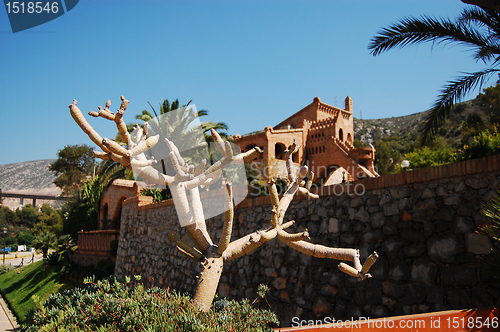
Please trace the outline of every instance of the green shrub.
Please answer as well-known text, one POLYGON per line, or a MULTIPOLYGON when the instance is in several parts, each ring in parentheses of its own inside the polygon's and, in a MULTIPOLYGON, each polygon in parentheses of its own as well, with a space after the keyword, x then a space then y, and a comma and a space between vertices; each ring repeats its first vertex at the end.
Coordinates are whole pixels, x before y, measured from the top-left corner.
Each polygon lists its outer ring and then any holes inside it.
POLYGON ((30 246, 34 238, 33 234, 29 233, 24 233, 22 231, 18 237, 18 241, 20 245, 25 245, 30 246))
POLYGON ((61 255, 57 252, 53 252, 48 255, 47 254, 46 261, 48 266, 53 266, 58 265, 61 261, 61 255))
POLYGON ((149 196, 153 197, 153 202, 160 202, 160 201, 172 198, 171 192, 170 192, 169 188, 164 189, 148 188, 150 189, 145 189, 141 190, 141 195, 144 196, 149 196))
POLYGON ((447 146, 443 146, 430 148, 431 147, 424 146, 424 147, 417 149, 413 152, 406 154, 405 157, 410 163, 410 169, 419 169, 424 168, 444 165, 452 163, 455 161, 455 152, 451 147, 447 146))
POLYGON ((459 161, 480 158, 500 154, 500 136, 497 131, 492 133, 485 131, 474 137, 474 138, 470 144, 466 145, 462 149, 457 152, 457 158, 459 161))
POLYGON ((8 264, 4 264, 0 265, 0 275, 8 272, 14 269, 14 267, 12 265, 8 264))
POLYGON ((11 236, 7 237, 6 237, 4 241, 7 246, 10 245, 16 244, 16 238, 11 236))
POLYGON ((267 324, 272 323, 278 324, 276 317, 272 312, 253 308, 247 300, 239 302, 224 300, 217 301, 209 312, 205 313, 200 311, 192 302, 189 296, 163 289, 155 288, 147 289, 140 285, 134 287, 130 286, 130 280, 123 284, 114 279, 95 282, 86 281, 91 284, 86 288, 78 288, 66 291, 61 294, 52 294, 43 305, 38 301, 38 310, 31 312, 22 328, 22 331, 38 331, 42 330, 73 331, 192 331, 208 332, 229 331, 273 331, 267 324))

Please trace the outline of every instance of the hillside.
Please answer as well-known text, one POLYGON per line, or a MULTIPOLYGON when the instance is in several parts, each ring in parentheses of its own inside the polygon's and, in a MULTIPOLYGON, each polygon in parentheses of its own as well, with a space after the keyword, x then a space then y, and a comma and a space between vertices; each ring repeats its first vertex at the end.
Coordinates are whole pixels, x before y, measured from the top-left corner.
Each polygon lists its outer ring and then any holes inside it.
MULTIPOLYGON (((48 170, 49 165, 55 161, 54 159, 47 159, 45 160, 29 161, 25 162, 1 165, 0 166, 0 188, 5 192, 12 191, 24 193, 54 194, 56 195, 62 191, 54 185, 53 182, 55 178, 54 174, 48 170)), ((19 200, 12 198, 4 198, 2 204, 13 209, 17 208, 19 205, 19 200)), ((43 201, 37 201, 37 205, 45 203, 43 201)), ((24 203, 31 203, 30 200, 24 203)))
MULTIPOLYGON (((355 139, 367 144, 373 144, 378 140, 384 137, 391 136, 403 136, 409 134, 417 134, 422 124, 430 111, 425 111, 404 116, 378 119, 354 119, 354 133, 355 139)), ((470 100, 457 105, 451 113, 449 118, 442 127, 439 132, 439 136, 443 137, 450 145, 456 146, 460 145, 461 132, 460 127, 463 121, 467 119, 468 115, 474 113, 478 114, 487 123, 487 116, 478 106, 475 100, 470 100)))
POLYGON ((53 158, 44 160, 30 161, 12 164, 0 165, 0 187, 4 191, 8 191, 28 189, 42 190, 52 188, 56 188, 53 182, 55 178, 54 174, 48 170, 49 165, 55 161, 53 158))
POLYGON ((427 112, 421 112, 419 113, 397 117, 377 119, 354 119, 354 133, 355 139, 359 140, 367 144, 374 144, 379 139, 386 136, 401 136, 418 130, 419 126, 425 118, 427 112))

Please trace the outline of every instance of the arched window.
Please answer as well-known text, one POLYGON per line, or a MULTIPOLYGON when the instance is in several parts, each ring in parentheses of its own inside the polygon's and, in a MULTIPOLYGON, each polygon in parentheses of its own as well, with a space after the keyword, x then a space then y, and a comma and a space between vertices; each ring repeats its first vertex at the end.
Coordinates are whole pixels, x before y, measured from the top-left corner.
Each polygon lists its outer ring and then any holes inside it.
POLYGON ((286 150, 286 146, 284 144, 280 143, 276 143, 275 146, 275 158, 278 159, 284 160, 285 156, 285 155, 284 151, 286 150))
POLYGON ((343 130, 341 129, 339 129, 339 138, 342 142, 344 140, 343 135, 343 130))
POLYGON ((352 137, 350 133, 348 133, 347 136, 347 141, 352 144, 353 142, 352 141, 352 137))

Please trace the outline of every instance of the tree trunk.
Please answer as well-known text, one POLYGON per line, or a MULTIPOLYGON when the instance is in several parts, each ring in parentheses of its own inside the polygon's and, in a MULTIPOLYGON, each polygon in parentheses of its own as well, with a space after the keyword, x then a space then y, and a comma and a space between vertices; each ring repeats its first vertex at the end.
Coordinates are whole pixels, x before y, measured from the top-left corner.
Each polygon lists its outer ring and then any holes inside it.
POLYGON ((209 257, 202 263, 203 269, 199 276, 199 280, 194 299, 194 303, 203 311, 205 312, 209 311, 213 300, 215 296, 222 271, 223 267, 223 257, 209 257))

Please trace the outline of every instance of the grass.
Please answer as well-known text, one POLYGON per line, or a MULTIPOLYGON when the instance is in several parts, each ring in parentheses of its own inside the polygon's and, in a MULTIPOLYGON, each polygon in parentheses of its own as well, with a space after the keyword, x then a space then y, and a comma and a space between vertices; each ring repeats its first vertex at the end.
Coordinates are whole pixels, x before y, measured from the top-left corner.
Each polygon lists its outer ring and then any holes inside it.
POLYGON ((42 267, 43 262, 40 261, 26 266, 20 269, 17 269, 4 274, 0 275, 0 289, 5 299, 9 304, 11 309, 16 316, 19 323, 24 323, 27 314, 30 310, 37 309, 32 297, 34 295, 38 296, 41 300, 47 299, 50 294, 61 292, 67 289, 78 287, 82 287, 82 284, 66 280, 60 278, 60 271, 63 265, 50 266, 44 271, 42 267))

